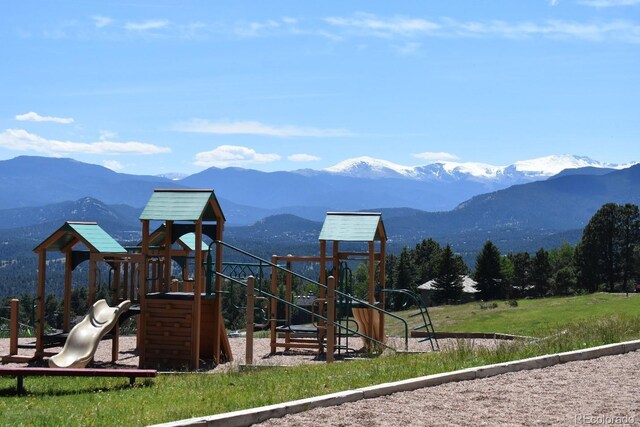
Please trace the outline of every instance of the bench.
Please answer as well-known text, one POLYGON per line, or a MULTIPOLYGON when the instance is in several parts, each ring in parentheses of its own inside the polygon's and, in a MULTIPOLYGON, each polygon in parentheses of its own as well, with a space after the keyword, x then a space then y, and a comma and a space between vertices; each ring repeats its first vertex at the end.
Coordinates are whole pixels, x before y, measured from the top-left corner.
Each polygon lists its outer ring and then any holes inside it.
POLYGON ((151 378, 157 376, 157 371, 152 369, 125 369, 103 368, 57 368, 35 367, 0 367, 0 376, 15 376, 17 379, 17 393, 24 393, 23 381, 26 376, 57 376, 80 377, 127 377, 130 381, 130 385, 134 384, 136 378, 151 378))

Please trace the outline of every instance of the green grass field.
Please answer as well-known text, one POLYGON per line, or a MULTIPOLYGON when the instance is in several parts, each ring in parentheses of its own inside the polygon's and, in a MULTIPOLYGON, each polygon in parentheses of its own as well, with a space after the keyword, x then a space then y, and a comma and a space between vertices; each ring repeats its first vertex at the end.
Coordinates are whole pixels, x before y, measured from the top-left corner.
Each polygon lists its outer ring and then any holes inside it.
POLYGON ((477 303, 432 309, 435 330, 481 332, 497 332, 548 337, 537 341, 506 341, 494 349, 483 349, 461 344, 458 349, 427 354, 399 354, 327 365, 303 366, 221 374, 193 374, 161 375, 157 379, 128 388, 124 379, 58 378, 29 378, 25 380, 26 395, 15 395, 15 379, 0 377, 0 425, 67 425, 98 426, 144 425, 243 409, 424 375, 545 354, 640 338, 640 297, 598 294, 578 297, 519 301, 516 308, 499 301, 496 308, 482 310, 477 303))
MULTIPOLYGON (((436 331, 451 332, 471 332, 500 333, 538 337, 544 337, 550 328, 555 329, 572 322, 588 319, 600 318, 616 314, 640 315, 640 294, 630 294, 629 298, 621 294, 597 293, 588 295, 569 297, 557 297, 541 299, 525 299, 517 301, 517 306, 510 306, 506 301, 498 301, 494 303, 497 307, 491 309, 492 303, 474 302, 461 305, 431 307, 429 311, 436 331)), ((400 323, 389 319, 387 323, 388 335, 399 335, 403 332, 400 323)), ((416 325, 418 320, 409 316, 417 312, 415 309, 397 313, 408 320, 410 325, 416 325)))

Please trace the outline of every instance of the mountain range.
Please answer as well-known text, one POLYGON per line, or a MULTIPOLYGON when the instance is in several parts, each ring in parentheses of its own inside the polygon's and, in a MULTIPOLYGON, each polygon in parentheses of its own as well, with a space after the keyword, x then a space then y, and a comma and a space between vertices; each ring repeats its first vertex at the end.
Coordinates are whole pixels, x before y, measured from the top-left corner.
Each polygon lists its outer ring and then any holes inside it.
POLYGON ((249 225, 269 215, 292 214, 314 220, 321 220, 327 211, 347 211, 380 208, 406 207, 427 211, 448 211, 475 196, 517 185, 546 179, 563 170, 589 167, 590 174, 610 172, 625 166, 605 164, 583 157, 563 155, 546 157, 519 162, 503 167, 477 163, 440 162, 418 167, 401 166, 390 162, 364 157, 345 161, 324 170, 308 170, 269 172, 237 168, 213 168, 179 179, 180 175, 148 176, 118 173, 104 167, 80 162, 70 159, 22 156, 0 162, 0 209, 39 206, 90 197, 108 204, 121 204, 143 208, 154 188, 213 188, 232 225, 249 225))
POLYGON ((567 241, 574 244, 588 220, 602 204, 609 202, 640 204, 640 165, 623 168, 573 156, 552 156, 502 168, 485 168, 484 175, 469 165, 457 167, 443 163, 438 166, 445 174, 427 179, 424 167, 411 169, 372 159, 357 159, 323 171, 263 172, 234 168, 220 169, 212 168, 179 180, 160 177, 120 174, 99 166, 86 164, 72 160, 35 157, 21 157, 0 162, 0 240, 9 235, 44 237, 66 220, 95 220, 118 238, 135 240, 139 227, 138 215, 155 188, 214 188, 228 220, 227 235, 231 242, 246 246, 277 239, 278 244, 290 246, 306 242, 315 244, 325 213, 331 210, 372 210, 382 212, 392 247, 397 249, 429 237, 452 244, 460 252, 475 251, 489 238, 508 250, 530 250, 567 241), (471 195, 447 211, 428 212, 424 202, 447 190, 452 193, 450 205, 464 193, 471 195), (563 165, 586 165, 550 175, 563 165), (507 186, 506 175, 520 184, 507 186), (505 187, 492 191, 481 191, 490 186, 505 187))

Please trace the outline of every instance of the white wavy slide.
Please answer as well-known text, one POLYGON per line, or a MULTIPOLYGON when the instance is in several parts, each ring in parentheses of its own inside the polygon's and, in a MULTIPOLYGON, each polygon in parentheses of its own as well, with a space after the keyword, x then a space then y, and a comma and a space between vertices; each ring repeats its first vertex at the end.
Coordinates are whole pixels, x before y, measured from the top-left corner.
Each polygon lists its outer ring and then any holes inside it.
POLYGON ((100 341, 116 324, 120 315, 128 310, 131 304, 130 300, 126 300, 114 307, 110 307, 104 299, 94 303, 86 317, 71 330, 61 352, 49 359, 49 366, 53 368, 84 368, 90 363, 96 351, 100 341))

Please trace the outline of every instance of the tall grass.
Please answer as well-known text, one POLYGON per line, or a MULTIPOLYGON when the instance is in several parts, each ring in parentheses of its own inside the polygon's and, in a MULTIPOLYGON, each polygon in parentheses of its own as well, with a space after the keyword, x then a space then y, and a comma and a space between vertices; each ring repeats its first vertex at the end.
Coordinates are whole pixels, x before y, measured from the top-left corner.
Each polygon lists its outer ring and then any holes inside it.
POLYGON ((121 379, 96 378, 26 378, 25 384, 28 394, 22 397, 15 394, 15 379, 0 378, 0 425, 101 425, 99 426, 143 425, 238 410, 420 376, 547 354, 640 338, 640 315, 622 313, 590 319, 583 317, 557 325, 540 328, 542 339, 505 341, 493 348, 480 347, 472 342, 460 340, 455 347, 437 353, 419 354, 386 354, 378 358, 339 363, 220 374, 197 374, 163 375, 152 381, 128 388, 121 379))

